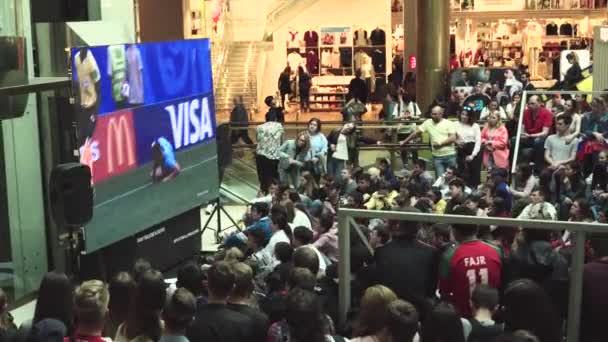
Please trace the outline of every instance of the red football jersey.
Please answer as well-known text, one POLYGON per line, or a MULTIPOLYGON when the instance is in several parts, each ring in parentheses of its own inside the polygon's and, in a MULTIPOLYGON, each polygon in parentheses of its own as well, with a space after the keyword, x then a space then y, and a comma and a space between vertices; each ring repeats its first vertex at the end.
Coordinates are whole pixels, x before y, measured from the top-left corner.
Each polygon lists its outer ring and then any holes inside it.
POLYGON ((441 297, 454 305, 459 311, 464 318, 471 318, 471 306, 470 301, 472 292, 478 284, 485 284, 497 289, 501 286, 502 263, 502 255, 501 251, 498 247, 479 240, 471 240, 460 244, 446 251, 443 256, 440 266, 439 283, 439 288, 441 297))

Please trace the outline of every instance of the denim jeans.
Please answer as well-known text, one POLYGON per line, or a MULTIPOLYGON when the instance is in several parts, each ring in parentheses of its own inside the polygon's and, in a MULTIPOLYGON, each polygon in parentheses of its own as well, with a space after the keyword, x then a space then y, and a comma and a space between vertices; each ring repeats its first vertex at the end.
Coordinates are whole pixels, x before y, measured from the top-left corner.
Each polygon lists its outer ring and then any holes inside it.
POLYGON ((345 166, 345 162, 344 160, 336 159, 332 157, 328 157, 327 162, 327 174, 333 176, 335 181, 339 183, 341 176, 341 172, 344 168, 345 166))
POLYGON ((444 174, 445 170, 450 166, 455 167, 457 164, 456 154, 451 155, 438 157, 433 157, 433 162, 435 170, 435 176, 438 177, 444 174))

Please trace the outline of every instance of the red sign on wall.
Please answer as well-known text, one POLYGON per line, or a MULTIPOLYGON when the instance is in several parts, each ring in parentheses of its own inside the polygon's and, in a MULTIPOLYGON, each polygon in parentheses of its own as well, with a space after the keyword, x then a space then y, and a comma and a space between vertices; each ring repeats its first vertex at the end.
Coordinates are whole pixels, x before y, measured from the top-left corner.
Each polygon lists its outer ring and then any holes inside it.
POLYGON ((417 66, 417 60, 416 56, 412 55, 410 56, 409 57, 409 67, 411 70, 415 70, 417 66))

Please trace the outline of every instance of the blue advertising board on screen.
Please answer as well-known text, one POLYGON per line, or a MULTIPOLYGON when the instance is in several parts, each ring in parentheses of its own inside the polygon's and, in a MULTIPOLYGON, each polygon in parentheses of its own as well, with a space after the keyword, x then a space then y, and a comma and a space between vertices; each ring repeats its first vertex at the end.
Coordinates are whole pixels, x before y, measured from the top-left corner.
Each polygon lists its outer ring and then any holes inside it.
POLYGON ((72 50, 72 70, 76 99, 78 134, 81 162, 90 167, 96 195, 93 220, 85 228, 85 250, 91 252, 134 234, 195 207, 218 196, 219 187, 215 133, 216 122, 213 93, 213 84, 209 39, 158 43, 134 44, 76 48, 72 50))

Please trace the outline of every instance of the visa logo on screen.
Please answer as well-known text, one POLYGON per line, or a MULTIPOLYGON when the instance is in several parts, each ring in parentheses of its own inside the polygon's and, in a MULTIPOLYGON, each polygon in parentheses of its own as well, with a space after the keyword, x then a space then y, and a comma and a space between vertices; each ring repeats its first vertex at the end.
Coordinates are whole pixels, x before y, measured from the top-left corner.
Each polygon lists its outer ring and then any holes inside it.
POLYGON ((164 108, 170 117, 174 142, 174 146, 176 150, 205 140, 205 139, 213 137, 214 131, 209 104, 209 99, 205 97, 200 100, 196 99, 190 101, 168 106, 164 108))

